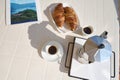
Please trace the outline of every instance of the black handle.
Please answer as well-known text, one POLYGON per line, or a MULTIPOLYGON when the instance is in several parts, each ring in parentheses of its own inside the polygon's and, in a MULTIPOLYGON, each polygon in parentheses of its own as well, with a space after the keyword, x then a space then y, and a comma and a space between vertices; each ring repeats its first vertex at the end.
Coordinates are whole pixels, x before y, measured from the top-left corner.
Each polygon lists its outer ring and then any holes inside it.
POLYGON ((74 43, 73 42, 69 42, 68 45, 67 53, 68 55, 70 45, 74 43))
POLYGON ((105 40, 107 37, 108 32, 106 31, 104 31, 100 36, 101 38, 102 36, 105 40))
POLYGON ((68 55, 72 56, 69 54, 70 45, 73 44, 71 45, 75 44, 73 42, 69 42, 68 45, 67 53, 66 56, 65 67, 68 68, 71 66, 67 65, 68 59, 68 55))
POLYGON ((115 60, 115 53, 116 52, 112 51, 113 55, 113 65, 114 69, 113 67, 114 71, 113 69, 114 72, 112 76, 111 77, 111 78, 115 78, 115 66, 116 68, 115 63, 116 65, 115 60))

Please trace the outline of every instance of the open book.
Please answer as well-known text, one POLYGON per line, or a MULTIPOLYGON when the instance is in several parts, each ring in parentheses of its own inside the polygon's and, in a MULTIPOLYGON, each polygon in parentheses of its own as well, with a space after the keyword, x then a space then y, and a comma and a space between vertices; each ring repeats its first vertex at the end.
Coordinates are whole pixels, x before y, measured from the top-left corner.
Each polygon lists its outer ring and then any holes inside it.
POLYGON ((41 21, 40 6, 38 0, 6 0, 6 23, 7 25, 14 24, 22 23, 27 22, 37 21, 41 21))

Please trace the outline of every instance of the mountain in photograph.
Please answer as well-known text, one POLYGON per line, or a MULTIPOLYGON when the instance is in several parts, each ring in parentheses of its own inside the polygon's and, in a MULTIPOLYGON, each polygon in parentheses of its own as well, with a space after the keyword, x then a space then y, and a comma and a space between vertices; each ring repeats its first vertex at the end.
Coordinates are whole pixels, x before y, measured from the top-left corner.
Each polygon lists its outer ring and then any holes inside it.
POLYGON ((36 10, 36 6, 35 3, 29 3, 23 4, 11 3, 11 12, 12 14, 17 13, 20 11, 27 9, 29 9, 36 10))
POLYGON ((15 14, 12 14, 11 17, 11 24, 21 23, 26 22, 37 21, 37 15, 36 11, 29 9, 22 11, 15 14))

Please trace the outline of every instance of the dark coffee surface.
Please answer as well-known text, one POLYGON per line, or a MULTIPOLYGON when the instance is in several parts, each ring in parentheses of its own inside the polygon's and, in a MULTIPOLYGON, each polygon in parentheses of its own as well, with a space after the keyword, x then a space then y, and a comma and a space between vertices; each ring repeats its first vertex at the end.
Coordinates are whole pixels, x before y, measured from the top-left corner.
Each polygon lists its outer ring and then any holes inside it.
POLYGON ((51 54, 55 54, 57 52, 57 48, 55 46, 51 46, 50 48, 49 46, 48 52, 51 54))
POLYGON ((85 27, 87 28, 84 28, 84 32, 87 34, 91 34, 92 32, 90 28, 89 27, 85 27))

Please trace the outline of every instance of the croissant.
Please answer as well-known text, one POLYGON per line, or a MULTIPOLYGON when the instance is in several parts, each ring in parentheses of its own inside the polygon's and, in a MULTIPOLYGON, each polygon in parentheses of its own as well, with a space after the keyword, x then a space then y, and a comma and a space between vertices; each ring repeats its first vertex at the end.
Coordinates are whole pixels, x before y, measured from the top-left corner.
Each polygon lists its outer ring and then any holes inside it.
POLYGON ((58 27, 62 27, 65 21, 64 11, 63 4, 61 3, 59 3, 55 8, 52 14, 53 18, 55 22, 58 27))
POLYGON ((68 26, 69 26, 72 31, 76 30, 78 23, 78 19, 76 14, 74 10, 70 7, 65 7, 64 9, 65 21, 68 26))

